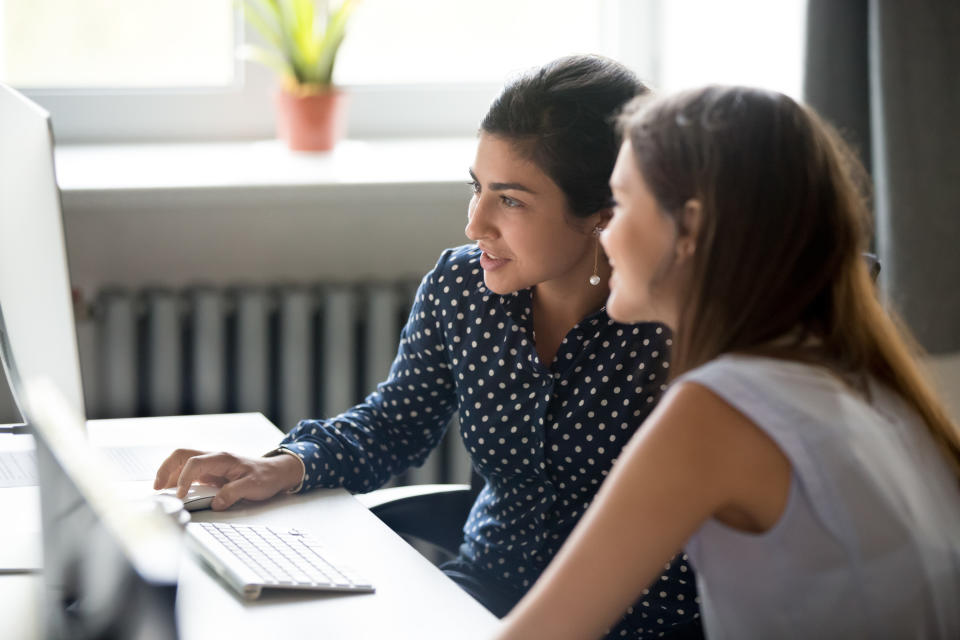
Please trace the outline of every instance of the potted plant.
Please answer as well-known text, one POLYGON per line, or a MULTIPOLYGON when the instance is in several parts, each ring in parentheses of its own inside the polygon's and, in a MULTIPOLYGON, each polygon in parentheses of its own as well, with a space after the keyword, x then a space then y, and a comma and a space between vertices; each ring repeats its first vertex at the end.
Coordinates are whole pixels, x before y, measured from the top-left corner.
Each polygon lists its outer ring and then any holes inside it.
POLYGON ((327 0, 242 0, 246 20, 262 37, 264 45, 246 44, 241 48, 241 56, 263 64, 277 72, 282 80, 276 95, 278 135, 294 150, 331 150, 346 129, 346 94, 332 85, 332 77, 337 53, 345 35, 346 25, 359 0, 342 0, 332 9, 327 0))

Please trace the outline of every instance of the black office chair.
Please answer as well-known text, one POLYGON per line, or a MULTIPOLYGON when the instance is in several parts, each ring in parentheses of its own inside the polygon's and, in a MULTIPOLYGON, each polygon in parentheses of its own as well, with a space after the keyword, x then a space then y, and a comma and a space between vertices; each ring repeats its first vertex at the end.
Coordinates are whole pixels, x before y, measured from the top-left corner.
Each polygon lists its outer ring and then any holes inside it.
POLYGON ((414 485, 382 489, 357 497, 380 519, 395 532, 414 542, 427 544, 426 550, 421 544, 414 545, 435 563, 439 564, 456 556, 463 537, 462 530, 472 506, 484 483, 478 474, 472 473, 471 484, 446 484, 414 485))
POLYGON ((881 263, 877 255, 872 253, 864 253, 863 256, 867 263, 870 274, 875 283, 881 270, 881 263))

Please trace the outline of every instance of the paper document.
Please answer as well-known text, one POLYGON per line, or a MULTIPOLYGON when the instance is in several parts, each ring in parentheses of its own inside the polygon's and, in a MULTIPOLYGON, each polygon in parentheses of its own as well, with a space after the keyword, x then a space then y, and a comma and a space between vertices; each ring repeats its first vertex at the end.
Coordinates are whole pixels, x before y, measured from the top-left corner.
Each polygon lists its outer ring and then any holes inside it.
MULTIPOLYGON (((106 447, 101 450, 116 467, 120 473, 118 480, 125 481, 153 480, 161 463, 171 451, 169 447, 106 447)), ((0 452, 0 488, 26 486, 36 486, 38 482, 35 451, 27 450, 0 452)))
POLYGON ((37 479, 35 453, 31 451, 10 451, 8 452, 0 452, 0 488, 37 485, 37 479))

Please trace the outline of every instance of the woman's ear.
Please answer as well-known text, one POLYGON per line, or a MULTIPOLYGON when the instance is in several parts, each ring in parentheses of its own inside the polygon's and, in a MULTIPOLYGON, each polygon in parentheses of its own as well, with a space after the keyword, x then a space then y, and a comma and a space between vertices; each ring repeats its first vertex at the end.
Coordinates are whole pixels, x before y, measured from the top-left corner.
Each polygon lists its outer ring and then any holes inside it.
POLYGON ((602 231, 607 226, 613 215, 613 209, 609 207, 600 210, 593 214, 590 219, 591 223, 588 228, 590 233, 594 233, 594 229, 599 229, 602 231))
POLYGON ((695 251, 700 230, 702 223, 703 214, 701 202, 695 199, 691 199, 685 202, 680 216, 678 222, 677 250, 680 257, 685 258, 692 256, 695 251))

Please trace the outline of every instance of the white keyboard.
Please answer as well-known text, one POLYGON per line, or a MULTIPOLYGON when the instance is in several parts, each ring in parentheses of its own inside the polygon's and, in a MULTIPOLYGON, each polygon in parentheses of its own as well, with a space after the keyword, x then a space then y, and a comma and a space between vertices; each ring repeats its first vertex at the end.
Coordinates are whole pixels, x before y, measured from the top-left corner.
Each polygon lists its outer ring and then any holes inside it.
POLYGON ((256 599, 264 588, 298 589, 373 593, 374 589, 371 583, 360 576, 314 537, 295 529, 284 529, 258 525, 246 525, 226 523, 192 522, 186 528, 193 547, 212 567, 216 572, 245 598, 256 599))

